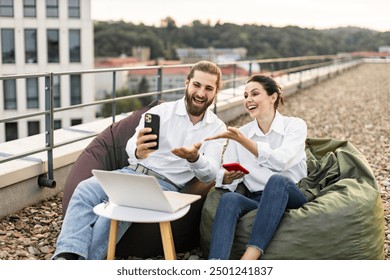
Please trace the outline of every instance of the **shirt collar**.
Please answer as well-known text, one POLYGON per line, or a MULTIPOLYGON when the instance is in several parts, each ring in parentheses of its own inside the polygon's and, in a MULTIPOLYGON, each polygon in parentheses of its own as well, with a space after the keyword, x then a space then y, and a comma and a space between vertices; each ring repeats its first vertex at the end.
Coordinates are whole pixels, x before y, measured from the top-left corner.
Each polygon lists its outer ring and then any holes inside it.
MULTIPOLYGON (((178 105, 176 110, 176 114, 182 116, 187 116, 189 120, 189 116, 186 109, 185 100, 185 96, 178 101, 178 105)), ((199 122, 200 124, 205 123, 209 123, 213 122, 212 117, 213 116, 209 113, 209 109, 207 109, 201 121, 199 122)))
MULTIPOLYGON (((267 134, 269 134, 273 131, 281 135, 285 135, 285 133, 283 117, 278 111, 276 111, 275 116, 273 120, 269 131, 267 134)), ((255 135, 262 136, 266 135, 260 130, 260 129, 255 118, 252 122, 252 126, 250 130, 249 137, 250 138, 255 135)))
POLYGON ((186 97, 184 97, 179 100, 178 101, 178 105, 176 110, 176 114, 182 116, 186 116, 187 114, 185 103, 185 99, 184 98, 186 97))

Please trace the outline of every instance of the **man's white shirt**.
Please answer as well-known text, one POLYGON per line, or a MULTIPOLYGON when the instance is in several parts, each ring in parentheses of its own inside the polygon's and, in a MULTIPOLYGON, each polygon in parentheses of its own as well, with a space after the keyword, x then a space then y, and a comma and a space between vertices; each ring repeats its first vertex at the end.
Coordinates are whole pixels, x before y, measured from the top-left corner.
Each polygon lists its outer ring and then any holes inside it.
POLYGON ((178 101, 162 103, 150 109, 148 113, 156 114, 160 116, 160 124, 159 149, 149 154, 148 158, 142 159, 137 159, 135 155, 137 136, 140 129, 144 127, 144 113, 133 137, 129 139, 126 147, 126 151, 129 157, 129 163, 134 164, 139 163, 165 176, 177 185, 182 186, 195 176, 201 181, 208 182, 215 180, 217 174, 220 167, 223 147, 226 141, 221 139, 204 142, 205 138, 222 132, 226 130, 226 125, 212 111, 207 110, 202 120, 195 125, 192 124, 186 110, 184 97, 178 101), (203 142, 199 152, 200 156, 196 162, 191 163, 175 155, 170 151, 174 148, 183 147, 189 147, 198 142, 203 142))

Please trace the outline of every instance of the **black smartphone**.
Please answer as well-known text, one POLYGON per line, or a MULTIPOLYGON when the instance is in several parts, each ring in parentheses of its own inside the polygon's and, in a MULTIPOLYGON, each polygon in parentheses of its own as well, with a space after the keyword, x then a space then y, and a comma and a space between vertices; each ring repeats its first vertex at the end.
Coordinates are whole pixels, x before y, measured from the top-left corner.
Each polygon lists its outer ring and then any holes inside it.
POLYGON ((159 146, 159 135, 160 123, 160 119, 159 115, 148 113, 146 113, 145 116, 144 127, 148 127, 152 128, 152 132, 147 134, 153 134, 157 135, 157 139, 148 141, 146 142, 157 142, 157 145, 153 147, 149 148, 157 150, 159 146))
POLYGON ((246 174, 247 174, 250 172, 238 163, 234 162, 235 163, 226 163, 222 165, 226 170, 231 171, 241 171, 246 174))

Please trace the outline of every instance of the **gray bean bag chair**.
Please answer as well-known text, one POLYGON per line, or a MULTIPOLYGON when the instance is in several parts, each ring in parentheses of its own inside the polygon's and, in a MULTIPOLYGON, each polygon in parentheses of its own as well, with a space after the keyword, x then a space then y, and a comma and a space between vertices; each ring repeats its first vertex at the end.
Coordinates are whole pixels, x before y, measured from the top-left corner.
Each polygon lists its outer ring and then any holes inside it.
MULTIPOLYGON (((100 133, 87 147, 81 154, 72 167, 65 184, 62 200, 62 208, 63 216, 65 216, 69 201, 73 193, 79 182, 92 176, 91 169, 114 170, 122 168, 128 164, 128 157, 125 150, 128 139, 135 133, 135 129, 138 125, 141 115, 152 107, 162 102, 156 101, 149 105, 132 113, 132 114, 124 119, 113 124, 100 133)), ((202 183, 195 178, 180 190, 185 193, 200 194, 202 198, 191 205, 190 211, 182 218, 171 223, 176 252, 184 252, 199 247, 199 230, 201 211, 204 200, 213 183, 209 184, 202 183)), ((125 258, 129 256, 144 258, 163 255, 163 251, 159 225, 157 224, 133 223, 129 229, 117 244, 116 253, 117 258, 125 258)))
MULTIPOLYGON (((364 156, 350 142, 331 139, 307 139, 306 148, 308 167, 308 176, 300 181, 298 185, 308 198, 309 202, 299 209, 287 210, 277 231, 261 259, 343 259, 347 260, 358 259, 384 259, 384 211, 378 187, 372 171, 364 156)), ((201 233, 201 248, 204 254, 208 255, 210 244, 211 228, 219 198, 225 190, 213 188, 209 193, 203 207, 200 229, 201 233)), ((257 210, 254 210, 241 217, 237 224, 235 239, 230 258, 239 259, 244 252, 251 230, 253 219, 257 210)), ((238 191, 243 191, 239 187, 238 191)))

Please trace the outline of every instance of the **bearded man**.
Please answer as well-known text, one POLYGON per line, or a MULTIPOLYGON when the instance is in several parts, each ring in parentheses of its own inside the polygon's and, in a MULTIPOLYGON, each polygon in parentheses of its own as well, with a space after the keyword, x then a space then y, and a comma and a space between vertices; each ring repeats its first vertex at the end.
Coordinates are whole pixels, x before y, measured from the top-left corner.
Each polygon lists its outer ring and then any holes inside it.
MULTIPOLYGON (((126 151, 129 157, 129 166, 112 172, 120 172, 132 174, 144 174, 155 176, 163 190, 178 191, 187 183, 195 177, 201 182, 211 182, 216 178, 220 165, 223 148, 225 141, 220 139, 202 144, 203 140, 209 136, 221 133, 226 130, 225 124, 209 109, 221 88, 222 76, 220 68, 212 62, 206 61, 200 61, 192 66, 185 83, 186 89, 185 97, 177 101, 162 103, 150 109, 147 113, 158 115, 160 120, 158 142, 156 134, 151 134, 152 128, 144 127, 145 113, 142 117, 133 137, 128 140, 126 151)), ((53 256, 54 260, 79 259, 103 259, 107 253, 110 223, 109 219, 96 215, 93 210, 95 206, 109 199, 94 176, 81 182, 74 191, 67 210, 57 242, 56 251, 53 256)), ((118 232, 118 241, 132 224, 127 222, 120 222, 118 232)))

